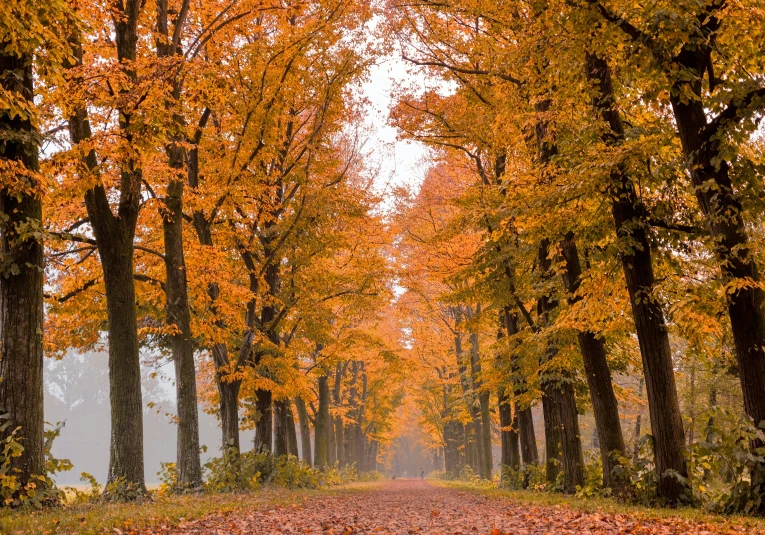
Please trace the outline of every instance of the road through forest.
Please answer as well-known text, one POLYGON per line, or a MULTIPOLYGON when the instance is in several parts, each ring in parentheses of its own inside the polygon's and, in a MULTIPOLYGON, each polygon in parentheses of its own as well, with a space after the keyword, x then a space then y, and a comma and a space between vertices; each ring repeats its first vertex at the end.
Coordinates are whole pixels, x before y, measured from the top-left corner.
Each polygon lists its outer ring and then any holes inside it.
POLYGON ((537 506, 482 496, 477 493, 439 487, 420 480, 397 480, 358 490, 317 497, 297 505, 273 506, 258 510, 233 513, 223 516, 214 516, 183 524, 170 533, 174 535, 251 535, 308 533, 325 535, 397 534, 492 535, 595 534, 606 535, 625 534, 650 535, 709 534, 736 534, 745 532, 729 527, 692 523, 677 519, 649 520, 618 514, 584 513, 560 506, 537 506))

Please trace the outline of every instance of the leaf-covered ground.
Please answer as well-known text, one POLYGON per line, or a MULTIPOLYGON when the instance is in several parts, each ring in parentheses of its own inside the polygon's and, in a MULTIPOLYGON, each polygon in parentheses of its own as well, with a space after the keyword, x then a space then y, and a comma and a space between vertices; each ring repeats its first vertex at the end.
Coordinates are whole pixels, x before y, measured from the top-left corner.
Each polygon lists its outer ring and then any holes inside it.
POLYGON ((475 493, 440 487, 418 480, 397 480, 357 493, 343 493, 315 498, 301 504, 269 507, 250 511, 210 517, 182 524, 173 530, 161 530, 153 533, 180 535, 233 535, 294 534, 303 533, 348 535, 363 534, 481 534, 498 535, 633 534, 637 535, 728 534, 755 533, 750 529, 729 524, 723 525, 707 524, 678 519, 649 520, 626 514, 584 513, 568 507, 556 506, 537 506, 486 497, 475 493))

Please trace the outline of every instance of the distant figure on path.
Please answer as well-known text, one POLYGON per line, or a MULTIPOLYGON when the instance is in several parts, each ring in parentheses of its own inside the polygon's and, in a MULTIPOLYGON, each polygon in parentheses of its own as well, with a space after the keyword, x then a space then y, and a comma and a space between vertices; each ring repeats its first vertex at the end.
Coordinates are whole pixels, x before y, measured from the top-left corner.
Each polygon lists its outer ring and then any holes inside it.
POLYGON ((424 480, 424 469, 421 469, 421 480, 424 480))

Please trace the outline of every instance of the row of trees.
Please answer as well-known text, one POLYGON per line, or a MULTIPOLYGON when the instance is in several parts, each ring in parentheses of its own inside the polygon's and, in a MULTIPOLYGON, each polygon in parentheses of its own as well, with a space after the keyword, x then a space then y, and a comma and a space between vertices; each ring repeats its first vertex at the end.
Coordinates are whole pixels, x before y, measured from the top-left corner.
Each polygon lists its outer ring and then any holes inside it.
POLYGON ((372 9, 364 0, 275 2, 268 0, 117 0, 107 3, 14 1, 3 11, 0 65, 2 81, 2 264, 0 402, 12 425, 4 427, 0 440, 17 440, 24 452, 11 460, 19 493, 43 471, 42 354, 62 357, 66 351, 108 346, 111 437, 108 483, 144 492, 141 356, 173 362, 177 404, 177 475, 181 489, 201 486, 197 411, 200 401, 220 416, 223 452, 231 456, 247 447, 238 441, 241 426, 255 426, 255 451, 298 455, 296 420, 302 435, 302 458, 311 461, 310 425, 316 428, 315 462, 320 466, 339 461, 373 469, 389 441, 390 421, 401 394, 395 379, 405 370, 397 354, 398 338, 384 319, 390 291, 386 233, 363 159, 365 152, 357 87, 377 53, 369 29, 372 9))
MULTIPOLYGON (((399 249, 416 353, 429 370, 419 402, 438 446, 444 448, 447 471, 466 460, 487 476, 490 465, 490 394, 496 394, 502 433, 502 463, 513 467, 538 459, 529 407, 542 398, 547 481, 554 482, 561 471, 567 492, 584 483, 584 463, 578 416, 585 404, 591 405, 597 429, 605 485, 618 490, 617 466, 627 455, 618 402, 626 393, 615 386, 612 374, 641 376, 648 404, 658 496, 670 504, 689 496, 685 430, 675 371, 705 370, 710 405, 718 404, 716 393, 731 375, 739 380, 738 395, 729 402, 759 425, 765 418, 765 332, 761 265, 763 199, 762 141, 757 129, 765 101, 765 74, 760 46, 765 18, 758 2, 715 0, 637 4, 612 0, 490 2, 451 0, 444 2, 390 2, 387 16, 404 58, 440 81, 430 88, 403 90, 390 118, 404 137, 431 145, 439 161, 427 177, 421 191, 400 204, 399 249)), ((750 470, 751 490, 759 489, 759 470, 750 470)), ((764 445, 756 438, 750 443, 753 451, 764 445)))

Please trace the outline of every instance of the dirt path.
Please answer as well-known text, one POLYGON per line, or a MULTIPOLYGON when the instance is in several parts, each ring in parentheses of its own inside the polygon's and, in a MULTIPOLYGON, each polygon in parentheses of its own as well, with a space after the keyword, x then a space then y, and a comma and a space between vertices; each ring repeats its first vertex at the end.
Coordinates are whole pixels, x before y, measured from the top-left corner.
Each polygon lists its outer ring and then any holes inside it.
POLYGON ((589 534, 612 535, 617 534, 666 535, 721 533, 734 534, 743 532, 729 528, 719 531, 709 525, 691 525, 679 520, 653 521, 638 520, 626 515, 585 514, 562 507, 539 507, 483 497, 477 494, 438 487, 416 480, 398 480, 358 493, 345 493, 317 498, 301 505, 277 507, 188 522, 172 533, 178 535, 250 535, 310 533, 323 535, 400 534, 481 534, 498 535, 589 534))

